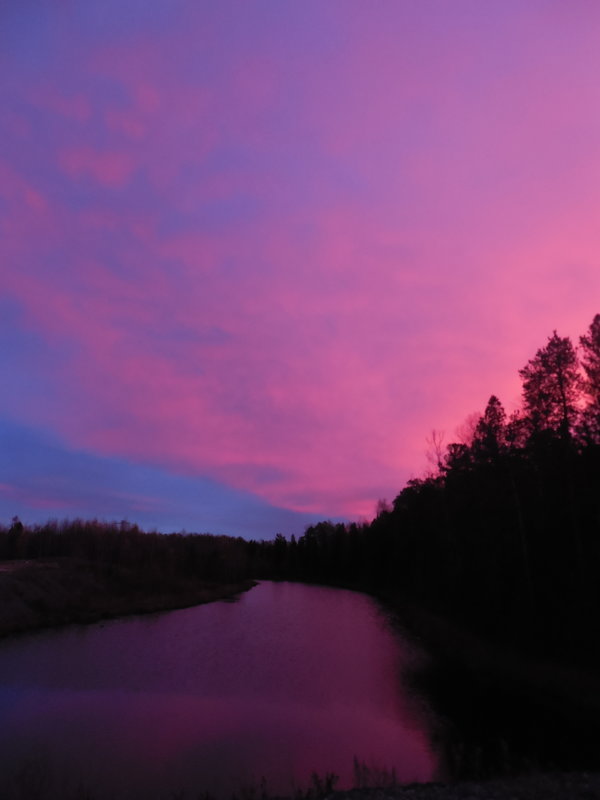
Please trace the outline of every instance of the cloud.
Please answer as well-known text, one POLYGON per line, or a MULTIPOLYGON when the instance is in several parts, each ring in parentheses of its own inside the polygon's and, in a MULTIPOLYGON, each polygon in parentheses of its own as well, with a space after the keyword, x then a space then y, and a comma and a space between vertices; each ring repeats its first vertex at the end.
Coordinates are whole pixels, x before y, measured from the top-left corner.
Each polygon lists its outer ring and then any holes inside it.
POLYGON ((1 419, 0 424, 3 446, 0 456, 0 465, 4 479, 0 486, 0 514, 6 521, 16 514, 28 523, 45 522, 49 516, 61 518, 79 516, 114 520, 127 519, 149 529, 156 529, 166 532, 185 529, 189 532, 205 532, 241 535, 247 538, 273 538, 278 531, 300 534, 307 525, 318 520, 317 516, 299 514, 262 502, 250 494, 234 490, 204 476, 188 477, 124 459, 102 457, 90 452, 69 449, 54 436, 40 430, 16 424, 13 420, 1 419))
POLYGON ((451 431, 494 392, 511 408, 519 399, 518 371, 554 328, 576 338, 598 310, 598 126, 594 28, 517 4, 486 10, 468 1, 433 15, 428 2, 366 10, 360 5, 307 3, 292 9, 259 3, 251 16, 236 4, 237 16, 184 3, 174 11, 124 20, 111 4, 105 20, 92 25, 92 11, 59 22, 80 36, 65 39, 51 27, 44 35, 43 67, 9 55, 0 120, 8 123, 0 175, 2 273, 0 284, 12 315, 0 327, 7 346, 0 367, 15 392, 0 398, 0 410, 26 427, 52 431, 65 448, 194 480, 209 480, 257 498, 256 518, 270 507, 325 516, 370 516, 379 497, 392 497, 425 463, 426 437, 434 427, 451 431))
POLYGON ((126 153, 110 152, 100 152, 87 148, 78 148, 73 150, 63 151, 60 155, 60 164, 69 176, 77 178, 83 176, 91 177, 103 187, 114 188, 123 187, 130 179, 135 167, 133 158, 126 153))

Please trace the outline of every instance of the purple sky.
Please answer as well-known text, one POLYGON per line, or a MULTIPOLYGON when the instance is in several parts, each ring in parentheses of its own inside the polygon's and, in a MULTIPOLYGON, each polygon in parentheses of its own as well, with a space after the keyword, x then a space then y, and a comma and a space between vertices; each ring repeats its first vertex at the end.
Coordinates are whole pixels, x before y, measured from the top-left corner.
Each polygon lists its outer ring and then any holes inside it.
POLYGON ((310 520, 370 518, 379 498, 393 498, 407 479, 425 470, 426 438, 434 427, 453 440, 457 426, 496 392, 510 412, 519 403, 518 371, 553 332, 578 338, 600 309, 600 7, 596 0, 360 0, 101 0, 30 0, 0 5, 0 440, 0 518, 36 522, 52 517, 126 518, 144 526, 270 538, 278 531, 300 533, 310 520))

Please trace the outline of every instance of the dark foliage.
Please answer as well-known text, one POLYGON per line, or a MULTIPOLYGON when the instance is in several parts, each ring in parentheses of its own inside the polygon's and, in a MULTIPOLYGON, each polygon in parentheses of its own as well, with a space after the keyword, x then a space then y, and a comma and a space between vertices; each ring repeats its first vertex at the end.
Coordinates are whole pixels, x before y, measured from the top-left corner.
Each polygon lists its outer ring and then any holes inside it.
POLYGON ((162 534, 144 531, 125 521, 118 523, 106 523, 93 520, 51 521, 43 525, 29 527, 22 524, 16 517, 10 527, 0 526, 0 560, 31 559, 76 559, 96 567, 98 571, 106 573, 123 569, 144 577, 148 584, 158 588, 176 578, 187 577, 204 581, 231 582, 245 579, 248 575, 248 543, 242 539, 206 534, 162 534))
POLYGON ((600 615, 598 569, 600 565, 600 458, 599 413, 600 315, 581 339, 582 369, 571 341, 554 334, 520 372, 523 382, 523 408, 508 419, 498 397, 492 396, 474 428, 470 443, 450 443, 434 475, 409 481, 390 507, 383 503, 371 524, 335 525, 328 521, 309 527, 299 540, 278 539, 255 546, 264 576, 332 583, 370 590, 382 596, 438 614, 481 636, 515 646, 521 651, 585 666, 599 663, 595 633, 600 615))
POLYGON ((87 623, 110 617, 180 608, 231 596, 252 586, 248 542, 223 536, 145 533, 129 523, 110 524, 91 521, 50 522, 42 526, 26 527, 16 517, 9 528, 0 528, 0 635, 68 623, 87 623))

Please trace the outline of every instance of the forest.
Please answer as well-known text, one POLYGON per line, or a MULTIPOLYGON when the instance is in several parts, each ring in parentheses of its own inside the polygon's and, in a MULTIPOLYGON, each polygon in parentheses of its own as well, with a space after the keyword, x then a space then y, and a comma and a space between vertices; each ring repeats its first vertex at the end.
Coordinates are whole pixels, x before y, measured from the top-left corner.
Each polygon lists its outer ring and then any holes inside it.
POLYGON ((440 436, 434 436, 435 466, 427 476, 409 481, 390 505, 381 501, 378 514, 370 524, 336 524, 326 521, 308 528, 302 537, 288 541, 281 536, 257 546, 266 571, 272 576, 354 586, 439 615, 479 635, 566 662, 595 665, 599 656, 595 633, 600 615, 599 567, 600 563, 600 314, 596 316, 576 347, 570 339, 554 333, 519 372, 522 382, 522 406, 509 416, 497 396, 491 396, 482 414, 471 425, 461 441, 441 447, 440 436))

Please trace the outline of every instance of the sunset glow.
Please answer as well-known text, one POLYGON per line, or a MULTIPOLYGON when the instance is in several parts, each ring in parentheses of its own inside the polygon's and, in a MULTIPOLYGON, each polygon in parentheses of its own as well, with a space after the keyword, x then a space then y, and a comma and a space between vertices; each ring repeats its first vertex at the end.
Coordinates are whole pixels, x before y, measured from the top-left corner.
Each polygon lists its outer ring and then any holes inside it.
POLYGON ((314 520, 371 518, 379 498, 393 499, 407 479, 425 471, 427 438, 435 427, 451 442, 458 426, 496 393, 510 412, 520 402, 518 371, 555 330, 576 340, 600 310, 600 9, 594 2, 429 0, 387 2, 244 0, 158 0, 89 2, 6 3, 0 12, 0 375, 0 510, 5 524, 15 513, 28 523, 66 515, 130 520, 146 527, 270 538, 278 531, 297 534, 314 520))

